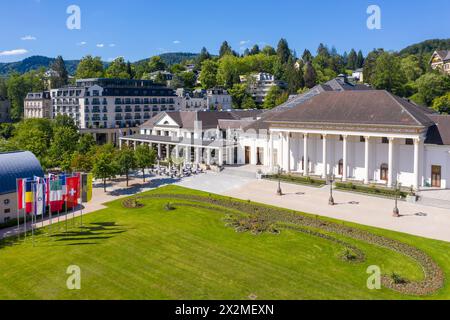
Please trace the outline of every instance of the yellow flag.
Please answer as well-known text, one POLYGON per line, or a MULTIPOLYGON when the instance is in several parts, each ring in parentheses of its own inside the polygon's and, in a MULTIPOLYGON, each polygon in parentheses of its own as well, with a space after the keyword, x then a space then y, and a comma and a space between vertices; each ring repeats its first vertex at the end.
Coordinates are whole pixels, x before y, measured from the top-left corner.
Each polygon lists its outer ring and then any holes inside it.
POLYGON ((86 190, 87 196, 87 202, 90 202, 92 200, 93 186, 93 174, 91 173, 90 172, 87 176, 87 186, 86 190))

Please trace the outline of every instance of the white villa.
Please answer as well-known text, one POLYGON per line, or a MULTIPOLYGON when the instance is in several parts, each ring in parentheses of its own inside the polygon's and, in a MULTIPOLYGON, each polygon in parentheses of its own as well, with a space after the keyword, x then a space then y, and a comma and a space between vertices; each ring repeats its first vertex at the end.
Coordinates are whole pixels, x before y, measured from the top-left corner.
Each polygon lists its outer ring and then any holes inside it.
POLYGON ((259 110, 223 112, 188 112, 164 112, 144 123, 140 128, 140 134, 121 138, 121 144, 126 143, 135 146, 142 143, 147 143, 157 150, 160 158, 164 158, 171 153, 184 157, 186 162, 223 165, 238 164, 259 165, 262 171, 274 172, 280 167, 284 172, 325 178, 332 173, 341 181, 353 181, 366 184, 381 184, 391 187, 397 182, 417 190, 427 188, 450 189, 450 116, 435 114, 429 109, 393 95, 386 91, 374 90, 366 86, 349 84, 343 79, 335 79, 326 84, 315 87, 308 93, 295 97, 277 108, 263 113, 259 110))

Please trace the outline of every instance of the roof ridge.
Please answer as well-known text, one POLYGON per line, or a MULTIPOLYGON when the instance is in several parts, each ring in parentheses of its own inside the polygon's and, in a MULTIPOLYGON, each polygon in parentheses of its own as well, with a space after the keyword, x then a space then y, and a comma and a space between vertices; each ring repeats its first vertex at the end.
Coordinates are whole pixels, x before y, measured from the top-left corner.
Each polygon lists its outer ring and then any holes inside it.
MULTIPOLYGON (((381 90, 384 91, 393 101, 394 99, 395 103, 399 105, 402 109, 403 110, 417 123, 420 125, 423 125, 410 111, 406 109, 406 107, 399 102, 396 98, 396 96, 391 93, 390 92, 386 90, 381 90)), ((401 99, 403 98, 398 97, 401 99)), ((426 116, 425 114, 422 115, 426 116)), ((406 100, 405 102, 407 102, 406 100)), ((408 103, 410 103, 409 101, 408 103)))

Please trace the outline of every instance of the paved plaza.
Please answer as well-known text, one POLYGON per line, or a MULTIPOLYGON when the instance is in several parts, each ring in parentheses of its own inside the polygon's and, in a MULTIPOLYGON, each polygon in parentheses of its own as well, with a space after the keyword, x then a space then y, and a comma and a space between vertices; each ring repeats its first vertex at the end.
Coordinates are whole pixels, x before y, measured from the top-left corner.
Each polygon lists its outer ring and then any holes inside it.
MULTIPOLYGON (((392 217, 392 211, 394 204, 393 199, 381 198, 346 192, 334 191, 335 206, 328 206, 329 187, 318 188, 292 184, 282 183, 283 196, 276 195, 277 182, 265 180, 257 180, 253 168, 247 169, 232 168, 219 173, 210 172, 180 179, 173 179, 165 177, 151 176, 145 184, 141 177, 130 179, 130 187, 126 187, 125 179, 118 179, 107 183, 107 192, 103 193, 103 185, 99 182, 94 184, 94 190, 93 201, 85 205, 83 215, 105 208, 104 203, 142 192, 154 189, 165 185, 174 184, 184 187, 266 204, 337 219, 411 234, 450 242, 450 210, 446 208, 399 202, 401 217, 397 218, 392 217)), ((16 235, 16 228, 0 230, 0 238, 16 235)), ((74 215, 69 214, 67 219, 79 218, 79 212, 74 215)), ((49 225, 51 220, 46 220, 43 225, 49 225)), ((441 192, 440 196, 445 198, 446 194, 441 192)), ((55 217, 51 223, 58 222, 55 217)), ((65 217, 61 217, 59 221, 64 221, 65 217)), ((39 222, 38 227, 42 226, 39 222)))

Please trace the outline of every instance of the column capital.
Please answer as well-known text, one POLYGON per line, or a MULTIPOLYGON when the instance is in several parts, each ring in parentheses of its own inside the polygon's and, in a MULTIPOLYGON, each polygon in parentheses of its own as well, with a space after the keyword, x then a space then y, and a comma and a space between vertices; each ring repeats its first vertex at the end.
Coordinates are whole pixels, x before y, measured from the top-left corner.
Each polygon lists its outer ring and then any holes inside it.
POLYGON ((388 141, 391 142, 395 142, 393 141, 397 138, 393 137, 388 137, 388 141))
POLYGON ((367 142, 368 141, 371 139, 371 136, 364 136, 364 138, 367 142))
POLYGON ((309 134, 307 133, 303 133, 303 138, 308 138, 309 136, 309 134))
POLYGON ((421 138, 414 138, 416 139, 412 139, 414 140, 414 144, 417 145, 418 145, 424 140, 421 138))

